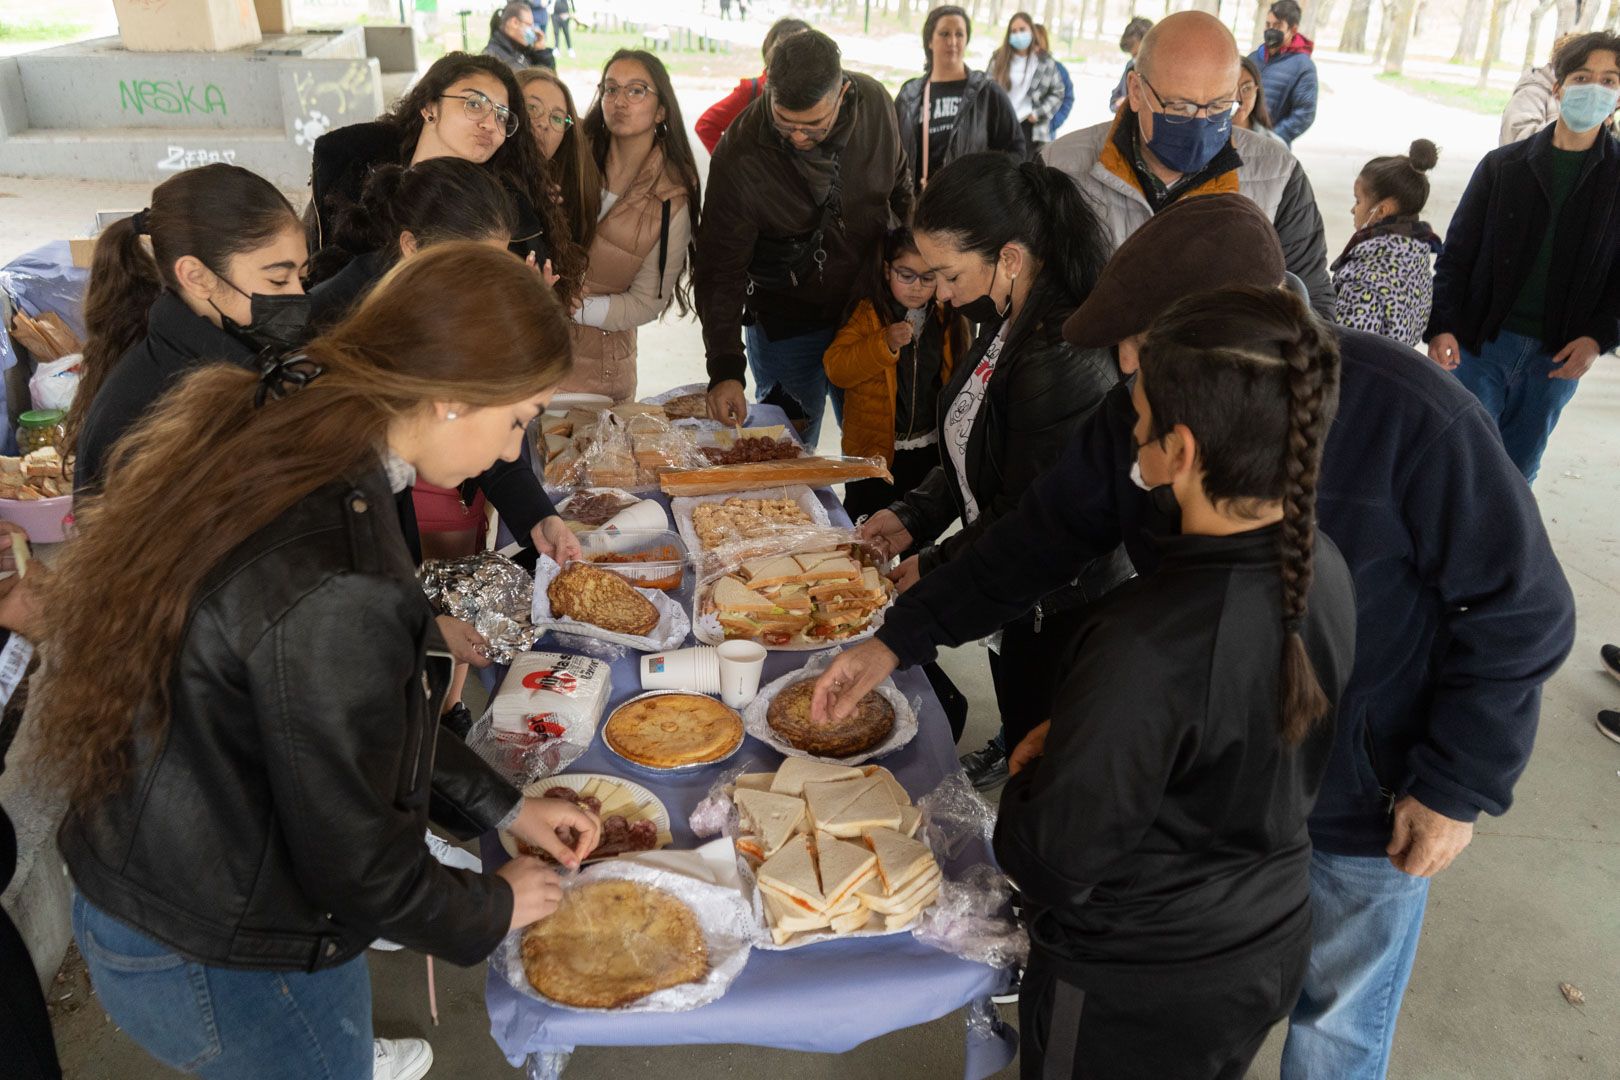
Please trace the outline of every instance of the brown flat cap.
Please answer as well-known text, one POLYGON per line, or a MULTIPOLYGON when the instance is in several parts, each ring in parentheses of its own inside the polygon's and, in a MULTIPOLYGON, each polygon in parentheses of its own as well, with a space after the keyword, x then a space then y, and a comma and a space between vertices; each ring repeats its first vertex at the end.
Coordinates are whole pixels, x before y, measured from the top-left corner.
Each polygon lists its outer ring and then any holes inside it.
POLYGON ((1106 265, 1092 293, 1063 325, 1065 340, 1083 348, 1106 348, 1146 330, 1161 313, 1184 297, 1216 289, 1249 285, 1265 287, 1283 284, 1286 267, 1280 241, 1271 222, 1251 199, 1239 194, 1217 194, 1183 198, 1149 219, 1126 240, 1106 265))

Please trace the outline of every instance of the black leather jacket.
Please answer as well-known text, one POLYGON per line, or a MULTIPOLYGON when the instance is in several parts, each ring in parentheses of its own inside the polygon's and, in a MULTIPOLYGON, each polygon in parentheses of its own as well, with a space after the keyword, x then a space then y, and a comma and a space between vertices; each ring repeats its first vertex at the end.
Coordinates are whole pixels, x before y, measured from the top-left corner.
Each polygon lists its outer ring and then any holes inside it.
MULTIPOLYGON (((1013 509, 1035 478, 1053 462, 1081 424, 1120 379, 1117 363, 1109 351, 1076 349, 1061 338, 1062 317, 1054 316, 1002 354, 971 430, 965 458, 967 480, 979 510, 979 518, 937 544, 930 543, 965 513, 965 502, 945 444, 945 420, 953 402, 998 332, 999 323, 985 323, 965 362, 955 366, 951 383, 939 397, 940 463, 920 485, 890 507, 920 545, 919 570, 923 575, 962 552, 997 519, 1013 509)), ((1046 611, 1064 610, 1098 598, 1134 573, 1122 547, 1088 564, 1070 585, 1051 594, 1041 602, 1046 611)))
POLYGON ((516 805, 519 795, 436 720, 452 666, 405 547, 390 488, 380 465, 316 490, 244 543, 204 580, 170 682, 170 718, 162 735, 135 740, 128 782, 92 807, 71 806, 58 840, 75 884, 95 906, 199 962, 223 967, 312 971, 344 963, 381 936, 466 966, 483 960, 508 930, 514 898, 502 878, 443 867, 422 842, 429 820, 463 839, 495 827, 516 805))

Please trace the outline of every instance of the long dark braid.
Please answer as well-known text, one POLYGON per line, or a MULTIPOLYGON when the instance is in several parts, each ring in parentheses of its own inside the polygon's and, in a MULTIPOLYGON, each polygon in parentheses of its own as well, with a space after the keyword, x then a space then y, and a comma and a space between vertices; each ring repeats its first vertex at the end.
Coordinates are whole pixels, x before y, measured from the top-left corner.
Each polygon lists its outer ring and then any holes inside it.
POLYGON ((1312 557, 1316 523, 1315 506, 1322 451, 1329 419, 1329 404, 1337 378, 1338 357, 1313 319, 1307 318, 1296 340, 1283 342, 1283 359, 1287 365, 1288 425, 1281 531, 1284 636, 1280 685, 1281 693, 1280 732, 1286 744, 1298 745, 1331 707, 1308 657, 1301 634, 1313 575, 1312 557))
POLYGON ((1186 424, 1197 436, 1203 486, 1209 498, 1239 511, 1257 501, 1282 503, 1280 551, 1283 642, 1280 673, 1279 734, 1285 743, 1296 746, 1331 708, 1304 647, 1302 634, 1313 573, 1316 494, 1323 446, 1337 401, 1339 358, 1336 340, 1295 295, 1285 289, 1234 288, 1187 297, 1156 320, 1141 351, 1143 387, 1151 409, 1153 434, 1160 439, 1178 424, 1186 424))

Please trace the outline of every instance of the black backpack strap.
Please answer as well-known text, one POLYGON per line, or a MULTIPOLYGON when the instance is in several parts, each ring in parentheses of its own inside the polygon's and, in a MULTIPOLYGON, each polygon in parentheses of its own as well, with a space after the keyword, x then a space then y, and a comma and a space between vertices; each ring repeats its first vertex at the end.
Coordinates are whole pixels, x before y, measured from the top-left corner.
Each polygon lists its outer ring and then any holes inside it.
POLYGON ((657 297, 662 298, 662 280, 666 269, 668 252, 671 211, 671 203, 668 198, 662 201, 658 264, 658 288, 657 297))
POLYGON ((749 102, 751 103, 758 98, 761 92, 760 87, 761 79, 758 76, 750 81, 750 91, 749 102))

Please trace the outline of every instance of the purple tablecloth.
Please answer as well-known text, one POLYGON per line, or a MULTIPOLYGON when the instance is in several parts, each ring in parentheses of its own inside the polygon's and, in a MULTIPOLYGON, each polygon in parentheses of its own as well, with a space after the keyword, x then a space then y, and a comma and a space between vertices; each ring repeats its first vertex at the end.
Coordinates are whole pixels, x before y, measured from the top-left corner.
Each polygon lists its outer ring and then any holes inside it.
MULTIPOLYGON (((493 1038, 515 1066, 533 1054, 565 1052, 579 1045, 652 1045, 733 1043, 832 1053, 843 1052, 879 1035, 936 1019, 996 992, 1005 983, 1006 973, 955 957, 903 935, 827 942, 786 952, 754 950, 744 971, 722 999, 702 1008, 682 1013, 609 1015, 550 1008, 514 990, 497 971, 488 972, 486 994, 493 1038)), ((895 683, 908 698, 921 699, 919 734, 909 745, 881 760, 914 797, 921 797, 958 768, 948 722, 924 675, 917 670, 896 673, 895 683)), ((653 791, 671 812, 674 849, 697 846, 686 819, 722 771, 719 767, 682 777, 651 780, 640 774, 625 775, 653 791)), ((968 1033, 964 1074, 967 1080, 978 1080, 1003 1068, 1013 1059, 1017 1035, 1001 1025, 993 1035, 968 1033)), ((641 692, 635 655, 612 662, 613 697, 608 709, 641 692)), ((624 773, 599 741, 566 771, 578 773, 624 773)), ((773 651, 767 658, 762 684, 802 665, 817 653, 773 651)), ((782 756, 750 736, 731 765, 750 760, 761 770, 773 769, 782 756)), ((483 848, 487 866, 506 860, 494 837, 485 837, 483 848)), ((835 522, 849 522, 831 491, 818 492, 835 522)), ((755 405, 750 423, 780 423, 769 407, 755 405)), ((504 671, 485 671, 485 683, 493 691, 504 671)), ((549 636, 536 644, 539 649, 557 648, 549 636)), ((986 857, 982 851, 963 853, 969 861, 986 857)))

